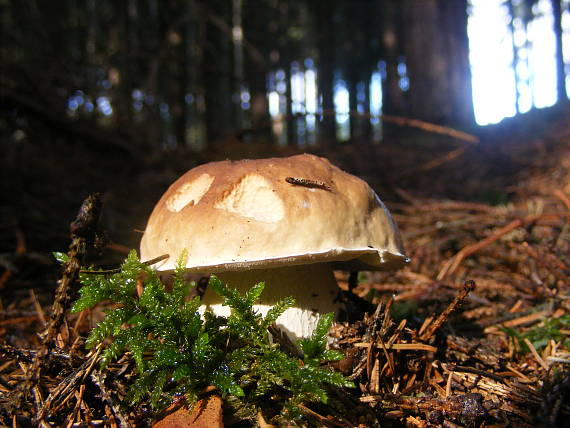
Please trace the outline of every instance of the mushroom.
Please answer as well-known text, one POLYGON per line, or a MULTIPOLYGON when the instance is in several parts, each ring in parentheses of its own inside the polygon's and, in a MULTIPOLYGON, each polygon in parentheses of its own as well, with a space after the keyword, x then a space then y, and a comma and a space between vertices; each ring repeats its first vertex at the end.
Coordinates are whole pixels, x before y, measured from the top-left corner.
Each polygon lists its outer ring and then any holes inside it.
MULTIPOLYGON (((188 257, 186 266, 189 272, 214 274, 224 282, 243 292, 259 281, 265 282, 265 288, 256 310, 264 315, 279 300, 288 296, 293 296, 297 303, 278 318, 277 325, 292 338, 310 337, 322 313, 337 312, 339 304, 334 301, 339 291, 332 269, 359 270, 394 270, 407 263, 398 230, 388 211, 375 192, 362 180, 335 167, 326 159, 307 154, 283 158, 215 162, 202 165, 190 170, 173 183, 156 205, 150 217, 141 242, 141 260, 146 261, 168 253, 169 258, 154 265, 161 271, 173 270, 181 253, 186 249, 188 257)), ((229 310, 212 290, 205 290, 202 309, 210 308, 216 315, 229 316, 229 310)))

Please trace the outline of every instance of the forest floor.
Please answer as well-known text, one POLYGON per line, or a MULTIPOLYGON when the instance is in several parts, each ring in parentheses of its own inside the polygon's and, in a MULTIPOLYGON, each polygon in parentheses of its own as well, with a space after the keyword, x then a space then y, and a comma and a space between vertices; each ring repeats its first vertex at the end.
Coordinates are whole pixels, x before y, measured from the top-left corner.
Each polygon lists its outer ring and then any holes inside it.
MULTIPOLYGON (((432 148, 403 144, 388 148, 368 148, 383 160, 384 174, 374 170, 378 166, 354 155, 354 146, 330 155, 334 162, 370 181, 375 187, 390 186, 388 204, 398 224, 412 263, 398 272, 361 274, 353 292, 379 306, 362 321, 335 324, 332 331, 335 346, 347 356, 333 367, 355 382, 355 390, 333 390, 328 405, 306 403, 302 408, 307 426, 497 427, 570 426, 570 122, 567 110, 553 118, 544 115, 487 129, 480 142, 447 159, 448 148, 434 158, 432 148), (397 165, 405 165, 413 159, 418 168, 397 176, 397 165)), ((54 358, 44 360, 41 334, 50 318, 60 268, 44 250, 46 239, 36 248, 24 221, 3 224, 0 261, 0 424, 8 426, 145 426, 152 416, 144 405, 128 410, 119 404, 133 364, 115 365, 107 375, 99 369, 95 357, 82 346, 93 317, 64 314, 64 323, 55 337, 54 358)), ((138 176, 155 177, 155 188, 185 167, 178 164, 167 172, 138 171, 138 176)), ((116 239, 105 262, 114 264, 134 242, 116 239)), ((113 206, 115 214, 123 209, 126 216, 106 222, 141 227, 141 221, 129 215, 138 208, 113 206)), ((58 218, 58 231, 70 224, 57 213, 49 213, 50 222, 58 218)), ((338 272, 340 288, 348 289, 348 275, 338 272)), ((122 191, 142 199, 143 191, 125 187, 122 191)), ((249 426, 241 422, 229 422, 226 414, 226 426, 249 426)), ((214 406, 213 415, 221 414, 221 402, 214 406)), ((261 415, 256 424, 270 426, 261 415)))

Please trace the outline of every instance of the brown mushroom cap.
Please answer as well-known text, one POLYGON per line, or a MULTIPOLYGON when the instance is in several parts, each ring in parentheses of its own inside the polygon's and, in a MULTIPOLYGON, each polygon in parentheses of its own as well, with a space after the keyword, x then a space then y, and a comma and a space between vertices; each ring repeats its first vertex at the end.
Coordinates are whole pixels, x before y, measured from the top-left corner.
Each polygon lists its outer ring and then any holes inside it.
POLYGON ((304 154, 285 158, 215 162, 202 165, 189 171, 173 183, 154 208, 147 225, 141 244, 141 260, 146 261, 165 254, 169 255, 168 259, 155 265, 160 270, 172 270, 182 252, 186 249, 188 256, 187 267, 189 271, 211 273, 324 262, 334 262, 338 269, 377 270, 393 270, 406 264, 399 232, 388 211, 377 195, 364 181, 333 166, 328 160, 312 155, 304 154))

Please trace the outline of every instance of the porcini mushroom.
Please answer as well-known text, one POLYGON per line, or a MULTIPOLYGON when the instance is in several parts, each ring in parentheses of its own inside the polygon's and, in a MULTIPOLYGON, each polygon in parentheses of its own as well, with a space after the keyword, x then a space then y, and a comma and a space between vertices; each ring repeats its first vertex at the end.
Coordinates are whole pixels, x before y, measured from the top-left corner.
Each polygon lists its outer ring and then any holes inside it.
MULTIPOLYGON (((224 282, 242 292, 262 280, 266 285, 256 310, 263 314, 280 299, 291 295, 296 301, 296 306, 287 310, 277 321, 278 326, 294 338, 309 337, 316 325, 320 314, 337 311, 339 305, 334 302, 338 289, 332 268, 351 270, 390 270, 399 268, 407 262, 398 230, 387 209, 366 182, 335 167, 328 160, 312 155, 304 154, 290 157, 208 163, 190 170, 172 184, 156 205, 150 217, 141 242, 141 259, 145 261, 166 254, 170 257, 154 266, 161 271, 173 270, 182 251, 187 250, 187 269, 191 272, 215 274, 224 282)), ((229 310, 212 290, 207 290, 203 298, 203 305, 219 315, 228 316, 229 310)))

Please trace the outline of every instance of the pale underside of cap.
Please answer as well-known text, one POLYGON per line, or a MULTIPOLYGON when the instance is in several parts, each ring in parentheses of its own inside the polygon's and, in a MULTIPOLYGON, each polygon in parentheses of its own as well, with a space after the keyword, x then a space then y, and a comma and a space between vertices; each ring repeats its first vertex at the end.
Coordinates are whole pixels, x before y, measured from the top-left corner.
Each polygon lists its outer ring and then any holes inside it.
POLYGON ((356 270, 393 270, 406 264, 399 232, 388 211, 377 195, 364 181, 337 168, 326 159, 305 154, 284 158, 215 162, 202 165, 187 172, 170 187, 154 208, 141 242, 141 260, 145 261, 167 254, 169 258, 154 265, 158 270, 172 270, 183 251, 187 253, 187 269, 194 272, 213 273, 327 262, 332 262, 336 268, 356 270))

